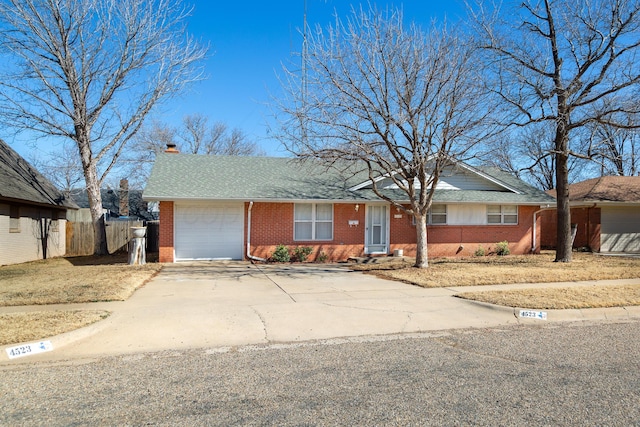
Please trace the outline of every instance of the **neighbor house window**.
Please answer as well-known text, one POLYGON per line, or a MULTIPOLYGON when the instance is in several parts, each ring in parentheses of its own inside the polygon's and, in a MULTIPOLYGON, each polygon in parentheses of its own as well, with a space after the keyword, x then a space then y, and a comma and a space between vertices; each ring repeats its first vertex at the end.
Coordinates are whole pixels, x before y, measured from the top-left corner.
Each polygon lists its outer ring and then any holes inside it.
MULTIPOLYGON (((433 204, 427 213, 427 224, 436 224, 434 225, 443 224, 447 224, 447 206, 443 204, 433 204)), ((412 220, 413 225, 417 224, 414 216, 412 220)))
POLYGON ((508 205, 488 205, 487 208, 487 224, 518 224, 518 206, 508 205))
POLYGON ((333 240, 333 204, 298 203, 294 205, 294 240, 333 240))
POLYGON ((20 210, 19 206, 10 205, 10 220, 9 231, 13 233, 21 232, 20 231, 20 210))

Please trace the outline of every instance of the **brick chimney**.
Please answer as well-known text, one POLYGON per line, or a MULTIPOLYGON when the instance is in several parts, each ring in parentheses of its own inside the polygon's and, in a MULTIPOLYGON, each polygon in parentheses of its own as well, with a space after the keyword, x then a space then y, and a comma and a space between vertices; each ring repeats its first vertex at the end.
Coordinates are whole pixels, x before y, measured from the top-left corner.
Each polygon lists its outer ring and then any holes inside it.
POLYGON ((120 179, 119 200, 119 212, 120 216, 129 217, 129 194, 128 179, 120 179))
POLYGON ((177 148, 176 144, 172 142, 170 142, 166 144, 167 149, 166 147, 165 153, 179 153, 179 151, 177 148))

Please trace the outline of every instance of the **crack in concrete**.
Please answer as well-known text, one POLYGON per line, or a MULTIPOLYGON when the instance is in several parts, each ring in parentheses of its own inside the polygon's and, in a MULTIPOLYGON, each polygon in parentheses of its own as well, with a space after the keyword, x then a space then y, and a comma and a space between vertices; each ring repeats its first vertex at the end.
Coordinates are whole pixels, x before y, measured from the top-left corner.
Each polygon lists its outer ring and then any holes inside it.
POLYGON ((266 342, 270 342, 270 340, 268 336, 267 324, 266 320, 262 315, 255 307, 251 306, 251 308, 261 321, 263 328, 264 335, 264 339, 266 342))

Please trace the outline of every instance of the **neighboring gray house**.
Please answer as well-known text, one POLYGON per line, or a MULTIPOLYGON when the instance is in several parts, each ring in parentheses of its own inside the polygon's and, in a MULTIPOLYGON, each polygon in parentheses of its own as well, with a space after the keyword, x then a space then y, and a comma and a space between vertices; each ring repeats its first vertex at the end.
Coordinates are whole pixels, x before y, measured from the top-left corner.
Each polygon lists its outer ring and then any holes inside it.
POLYGON ((4 142, 0 141, 0 265, 12 264, 64 255, 66 243, 66 210, 78 208, 72 201, 66 199, 60 191, 4 142))

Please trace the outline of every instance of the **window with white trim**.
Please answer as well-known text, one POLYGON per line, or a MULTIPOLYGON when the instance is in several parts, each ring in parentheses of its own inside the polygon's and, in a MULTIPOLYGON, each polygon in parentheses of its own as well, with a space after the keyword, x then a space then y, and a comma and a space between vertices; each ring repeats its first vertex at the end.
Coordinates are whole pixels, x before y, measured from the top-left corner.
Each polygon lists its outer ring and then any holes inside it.
POLYGON ((518 224, 518 206, 512 205, 487 205, 487 224, 518 224))
POLYGON ((294 206, 294 240, 298 241, 311 240, 333 240, 333 204, 297 203, 294 206))
MULTIPOLYGON (((435 204, 430 207, 427 213, 427 224, 434 225, 447 225, 447 205, 443 204, 435 204)), ((412 224, 416 225, 415 215, 412 219, 412 224)))

